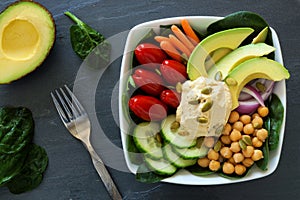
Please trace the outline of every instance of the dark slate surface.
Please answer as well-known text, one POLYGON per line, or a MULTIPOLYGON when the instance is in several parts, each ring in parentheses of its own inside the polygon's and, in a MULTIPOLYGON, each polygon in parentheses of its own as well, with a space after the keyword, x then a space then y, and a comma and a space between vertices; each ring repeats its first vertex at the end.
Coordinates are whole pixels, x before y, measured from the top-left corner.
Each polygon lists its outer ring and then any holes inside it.
MULTIPOLYGON (((259 13, 277 32, 279 36, 285 65, 291 73, 291 77, 287 82, 287 95, 288 101, 287 118, 284 144, 279 165, 276 171, 270 176, 253 181, 236 184, 213 186, 187 186, 163 183, 149 184, 138 183, 132 174, 108 168, 112 176, 125 199, 234 199, 300 199, 299 146, 300 137, 299 114, 299 104, 300 92, 299 81, 300 53, 299 26, 300 16, 299 12, 300 0, 270 0, 266 1, 256 0, 247 1, 221 0, 160 1, 156 0, 141 1, 105 0, 50 0, 40 0, 39 2, 48 8, 53 14, 57 27, 57 39, 54 47, 50 55, 38 69, 29 75, 9 85, 0 85, 0 105, 19 105, 28 107, 32 110, 36 123, 36 128, 34 141, 46 149, 49 157, 49 165, 42 184, 33 191, 18 195, 13 195, 5 188, 0 188, 0 200, 78 200, 110 199, 91 162, 88 154, 80 142, 74 139, 65 129, 59 119, 48 94, 57 87, 67 84, 72 86, 79 68, 81 61, 73 52, 70 45, 68 31, 71 21, 62 14, 69 9, 93 27, 108 37, 127 30, 140 23, 160 18, 187 15, 202 15, 223 16, 239 10, 247 10, 259 13)), ((105 73, 99 83, 96 94, 96 113, 102 128, 113 143, 120 147, 121 145, 118 127, 113 119, 110 106, 112 90, 118 79, 121 60, 119 57, 105 73)), ((13 0, 5 0, 0 2, 0 10, 4 9, 13 0)))

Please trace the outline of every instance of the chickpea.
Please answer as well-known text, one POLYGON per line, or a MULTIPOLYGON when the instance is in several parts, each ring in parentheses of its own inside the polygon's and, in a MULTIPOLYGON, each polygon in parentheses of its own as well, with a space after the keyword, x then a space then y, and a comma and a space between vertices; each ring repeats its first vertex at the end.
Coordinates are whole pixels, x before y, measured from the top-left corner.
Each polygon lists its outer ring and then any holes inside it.
POLYGON ((231 144, 231 141, 230 136, 224 135, 222 137, 221 135, 221 139, 220 137, 222 143, 227 145, 231 144))
POLYGON ((241 164, 237 164, 235 167, 235 172, 237 175, 241 175, 245 173, 246 171, 246 167, 245 166, 241 164))
POLYGON ((209 168, 211 171, 215 171, 219 170, 220 166, 221 166, 219 161, 213 160, 211 160, 209 164, 209 168))
POLYGON ((249 167, 253 165, 254 163, 254 161, 250 158, 245 158, 242 162, 242 163, 245 167, 249 167))
POLYGON ((205 137, 204 140, 204 145, 209 148, 213 147, 215 143, 214 137, 208 136, 210 137, 205 137))
POLYGON ((261 116, 257 113, 253 113, 255 114, 252 114, 252 119, 256 118, 254 117, 259 117, 261 116))
POLYGON ((256 137, 253 137, 252 140, 252 144, 253 146, 258 148, 262 146, 263 144, 263 142, 256 137))
POLYGON ((234 142, 232 142, 230 148, 231 151, 235 153, 240 152, 241 149, 238 141, 234 142))
POLYGON ((232 128, 237 130, 241 132, 243 129, 243 123, 241 121, 237 121, 233 124, 232 128))
POLYGON ((230 135, 230 133, 232 129, 231 125, 228 123, 226 123, 224 127, 224 129, 222 134, 225 135, 230 135))
POLYGON ((248 123, 250 124, 246 124, 243 128, 243 132, 246 134, 252 134, 254 132, 254 128, 252 124, 253 123, 248 123))
POLYGON ((232 174, 235 170, 235 168, 233 164, 229 162, 225 162, 223 165, 222 169, 225 174, 232 174))
POLYGON ((219 158, 219 153, 212 149, 210 149, 207 155, 208 159, 213 160, 218 160, 219 158))
POLYGON ((239 113, 236 111, 232 111, 230 114, 228 121, 231 123, 233 123, 237 121, 238 121, 239 117, 239 113))
POLYGON ((210 160, 206 157, 202 157, 204 158, 199 158, 197 161, 198 165, 204 168, 208 167, 210 162, 210 160))
POLYGON ((260 106, 257 110, 258 114, 262 117, 266 117, 269 113, 269 111, 268 107, 262 106, 260 106))
POLYGON ((231 164, 236 165, 236 163, 233 158, 234 157, 232 157, 228 159, 228 162, 233 163, 231 164))
POLYGON ((256 134, 257 138, 263 142, 265 141, 265 140, 268 136, 268 131, 266 129, 262 128, 263 129, 259 129, 256 134))
POLYGON ((252 146, 247 146, 245 150, 242 150, 242 152, 244 156, 244 157, 248 158, 252 156, 254 152, 254 147, 252 146))
POLYGON ((251 117, 249 115, 243 114, 245 115, 240 116, 239 120, 245 125, 250 123, 251 121, 251 117))
POLYGON ((228 158, 232 157, 232 152, 229 147, 222 147, 220 151, 220 153, 222 156, 223 157, 228 159, 228 158))
POLYGON ((231 141, 237 141, 241 139, 242 137, 241 132, 235 129, 233 129, 230 135, 231 136, 229 136, 231 141))
POLYGON ((258 129, 254 129, 254 131, 252 135, 254 137, 256 137, 256 132, 257 134, 258 129))
POLYGON ((261 150, 257 149, 255 149, 253 155, 252 154, 251 158, 253 161, 257 161, 263 158, 263 152, 261 150))
POLYGON ((263 124, 263 121, 261 117, 260 116, 256 116, 253 120, 252 118, 252 124, 255 129, 261 128, 263 124))
POLYGON ((235 153, 233 156, 233 158, 235 162, 235 163, 239 163, 243 161, 244 159, 244 155, 241 153, 235 153))

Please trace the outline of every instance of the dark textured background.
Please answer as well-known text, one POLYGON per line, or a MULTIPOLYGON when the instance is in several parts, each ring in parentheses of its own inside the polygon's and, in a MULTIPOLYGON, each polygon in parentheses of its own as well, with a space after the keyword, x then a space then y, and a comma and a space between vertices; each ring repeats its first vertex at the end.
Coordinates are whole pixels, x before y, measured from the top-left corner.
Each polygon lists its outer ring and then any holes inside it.
MULTIPOLYGON (((49 157, 49 165, 42 183, 36 190, 19 195, 13 195, 5 188, 0 188, 0 200, 55 200, 80 199, 84 200, 109 199, 108 195, 91 162, 88 154, 82 145, 69 134, 60 121, 50 99, 49 92, 65 84, 72 85, 81 61, 73 52, 69 40, 69 26, 73 23, 62 13, 67 10, 74 13, 90 25, 108 37, 131 28, 139 23, 160 18, 187 15, 202 15, 223 16, 239 10, 247 10, 259 13, 276 31, 280 39, 284 62, 292 77, 287 82, 287 94, 288 104, 286 128, 283 148, 279 165, 276 171, 271 175, 261 179, 236 184, 213 186, 187 186, 162 183, 152 184, 144 184, 136 182, 132 174, 121 172, 108 168, 125 199, 265 199, 300 199, 300 174, 299 170, 300 162, 299 106, 300 90, 299 74, 300 60, 299 56, 300 42, 299 36, 300 32, 300 0, 294 0, 194 0, 186 1, 164 0, 133 1, 113 0, 38 0, 42 4, 52 12, 57 26, 57 39, 54 47, 50 55, 38 69, 29 75, 9 85, 0 85, 0 105, 19 105, 28 107, 32 110, 36 123, 35 142, 46 149, 49 157)), ((119 130, 112 117, 110 106, 112 90, 118 79, 121 59, 117 59, 105 73, 104 77, 100 80, 98 88, 96 95, 96 112, 102 127, 114 144, 121 145, 119 130)), ((11 0, 1 0, 0 5, 1 10, 14 1, 11 0)))

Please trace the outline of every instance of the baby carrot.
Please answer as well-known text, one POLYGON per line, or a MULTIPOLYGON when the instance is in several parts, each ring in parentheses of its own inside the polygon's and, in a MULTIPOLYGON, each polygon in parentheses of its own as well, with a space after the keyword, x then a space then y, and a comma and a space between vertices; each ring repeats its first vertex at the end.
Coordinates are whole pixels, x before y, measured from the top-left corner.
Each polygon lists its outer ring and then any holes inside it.
POLYGON ((182 27, 185 33, 189 38, 194 45, 198 44, 200 41, 200 40, 190 25, 187 19, 182 19, 181 22, 182 27))
POLYGON ((161 43, 159 42, 165 41, 169 41, 171 40, 167 37, 161 36, 155 36, 154 38, 157 42, 161 43))
POLYGON ((176 25, 172 25, 171 28, 171 29, 173 32, 184 45, 191 51, 193 51, 194 47, 195 47, 191 42, 186 36, 176 25))
POLYGON ((175 47, 176 48, 178 49, 185 54, 186 54, 187 57, 189 57, 191 53, 191 52, 177 37, 171 34, 169 36, 170 41, 175 47))
POLYGON ((175 60, 179 61, 180 63, 182 59, 181 60, 181 56, 180 54, 175 48, 172 44, 171 42, 167 41, 162 41, 161 43, 160 41, 160 46, 169 56, 175 60))

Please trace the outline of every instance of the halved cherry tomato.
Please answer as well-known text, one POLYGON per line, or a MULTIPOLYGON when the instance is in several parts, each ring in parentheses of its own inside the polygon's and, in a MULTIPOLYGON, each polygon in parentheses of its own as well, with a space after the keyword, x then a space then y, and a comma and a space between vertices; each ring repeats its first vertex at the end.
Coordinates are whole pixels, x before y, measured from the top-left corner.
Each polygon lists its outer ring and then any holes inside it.
POLYGON ((136 69, 132 76, 133 79, 136 85, 142 89, 142 90, 148 94, 155 96, 159 95, 165 88, 163 85, 163 78, 156 73, 145 69, 137 68, 139 69, 136 69))
POLYGON ((160 100, 164 103, 173 108, 177 108, 179 105, 181 96, 180 98, 180 96, 177 92, 173 90, 168 89, 163 91, 162 92, 160 95, 160 100))
POLYGON ((129 103, 129 107, 132 112, 137 116, 144 120, 149 121, 158 121, 164 119, 167 115, 167 106, 158 99, 154 97, 150 96, 142 95, 137 95, 135 96, 130 98, 129 103))
POLYGON ((179 82, 185 82, 183 81, 187 80, 187 74, 185 65, 177 61, 173 60, 164 60, 161 65, 160 68, 161 73, 165 80, 169 83, 173 85, 175 85, 179 82))
POLYGON ((167 57, 166 55, 161 48, 153 44, 149 43, 142 43, 137 46, 134 51, 136 58, 140 64, 158 63, 161 64, 167 57))

